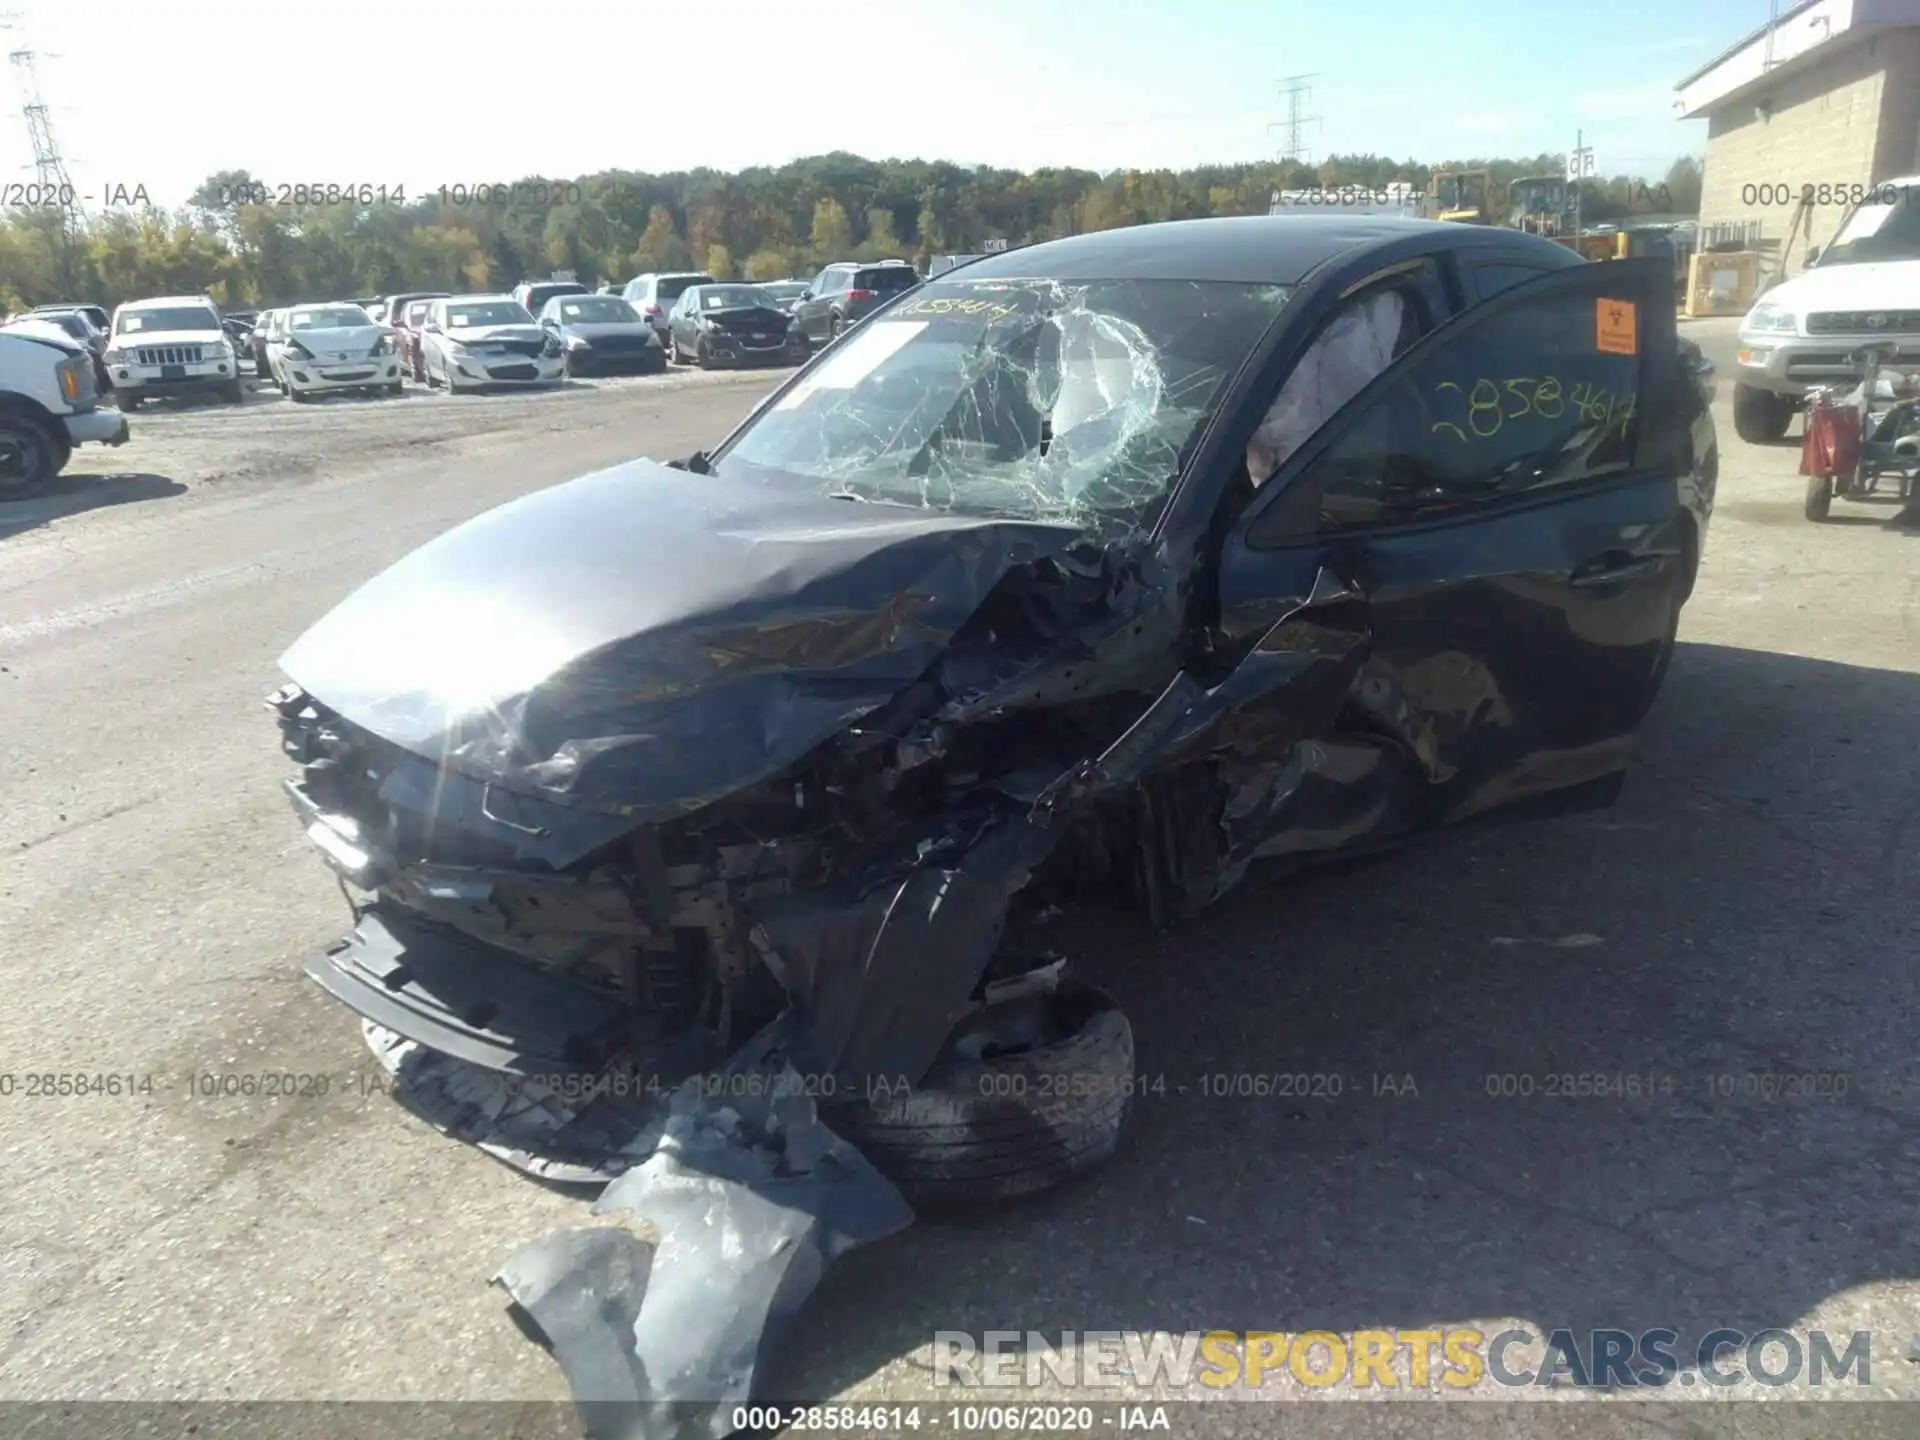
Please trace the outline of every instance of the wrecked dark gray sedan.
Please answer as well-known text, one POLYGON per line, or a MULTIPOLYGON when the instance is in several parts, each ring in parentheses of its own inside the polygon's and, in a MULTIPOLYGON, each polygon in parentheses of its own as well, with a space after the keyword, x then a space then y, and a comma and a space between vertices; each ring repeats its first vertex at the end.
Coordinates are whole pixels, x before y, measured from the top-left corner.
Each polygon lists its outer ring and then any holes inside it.
MULTIPOLYGON (((1127 1019, 1038 940, 1037 915, 1122 894, 1162 924, 1205 907, 1260 861, 1297 866, 1464 822, 1609 804, 1669 662, 1706 536, 1717 466, 1707 365, 1675 336, 1670 267, 1656 260, 1589 264, 1550 242, 1506 230, 1359 217, 1263 217, 1175 223, 1081 236, 976 260, 904 295, 816 356, 715 449, 667 464, 639 460, 528 496, 467 522, 370 581, 293 645, 274 705, 299 772, 288 793, 356 910, 352 932, 307 972, 354 1011, 416 1113, 538 1176, 611 1184, 601 1209, 690 1163, 795 1218, 811 1265, 907 1223, 905 1205, 999 1198, 1057 1183, 1112 1154, 1136 1083, 1127 1019)), ((649 1347, 689 1344, 686 1311, 648 1293, 622 1333, 631 1371, 586 1373, 613 1352, 541 1302, 590 1292, 605 1249, 579 1239, 531 1256, 502 1280, 542 1322, 582 1399, 738 1400, 753 1369, 737 1358, 663 1396, 649 1347)), ((737 1303, 753 1335, 798 1304, 811 1278, 737 1303)), ((756 1353, 716 1330, 711 1355, 756 1353)))

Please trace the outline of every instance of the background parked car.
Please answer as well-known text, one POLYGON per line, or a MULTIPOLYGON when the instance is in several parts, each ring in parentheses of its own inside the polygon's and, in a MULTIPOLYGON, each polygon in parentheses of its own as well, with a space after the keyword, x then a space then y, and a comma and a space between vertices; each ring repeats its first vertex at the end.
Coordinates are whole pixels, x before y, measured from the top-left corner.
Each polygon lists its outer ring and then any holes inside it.
POLYGON ((886 302, 921 282, 917 272, 904 260, 891 260, 868 265, 840 261, 824 268, 792 308, 801 333, 811 345, 827 342, 886 302))
POLYGON ((643 274, 628 282, 622 296, 651 324, 663 346, 667 341, 667 315, 687 289, 695 285, 716 283, 715 277, 704 272, 664 272, 643 274))
POLYGON ((7 323, 14 324, 30 321, 53 323, 98 356, 106 347, 105 335, 88 317, 86 312, 77 309, 61 310, 38 308, 7 323))
POLYGON ((399 394, 403 387, 391 328, 374 322, 362 306, 343 302, 290 307, 270 347, 270 362, 281 388, 293 401, 304 402, 316 394, 340 391, 399 394))
POLYGON ((524 281, 512 290, 512 298, 532 315, 537 316, 542 313, 548 301, 558 296, 587 294, 592 293, 587 285, 574 281, 524 281))
POLYGON ((274 309, 263 310, 256 318, 241 353, 242 364, 251 362, 256 378, 269 380, 273 379, 267 351, 267 344, 275 317, 281 312, 274 309))
POLYGON ((444 385, 451 393, 496 384, 551 383, 565 376, 564 353, 558 338, 545 332, 512 296, 478 294, 434 300, 422 325, 423 368, 428 386, 444 385))
POLYGON ((760 287, 776 300, 782 307, 790 312, 801 296, 805 294, 809 283, 803 280, 787 279, 778 281, 758 282, 760 287))
POLYGON ((205 295, 160 297, 122 304, 115 312, 105 359, 122 410, 136 410, 144 399, 211 393, 237 404, 244 399, 236 347, 231 342, 211 301, 205 295))
POLYGON ((682 294, 669 315, 669 355, 674 364, 694 364, 704 369, 720 365, 797 363, 805 353, 794 332, 792 316, 759 286, 735 283, 717 283, 691 287, 682 294))
POLYGON ((123 444, 129 437, 129 425, 120 410, 101 405, 93 382, 98 362, 85 346, 71 337, 63 327, 43 316, 27 315, 0 326, 0 500, 20 499, 47 490, 70 460, 74 447, 86 443, 123 444))
POLYGON ((111 330, 111 318, 109 312, 101 306, 76 302, 54 302, 32 307, 25 313, 35 315, 72 310, 79 311, 104 335, 111 330))
POLYGON ((447 297, 449 292, 401 292, 387 297, 387 308, 382 322, 395 331, 395 343, 403 375, 410 375, 420 383, 425 383, 419 360, 418 322, 426 308, 418 303, 447 297))
POLYGON ((559 295, 548 300, 538 318, 542 328, 559 339, 565 351, 566 372, 569 376, 617 369, 657 374, 666 368, 666 355, 653 329, 631 305, 622 298, 611 294, 559 295))

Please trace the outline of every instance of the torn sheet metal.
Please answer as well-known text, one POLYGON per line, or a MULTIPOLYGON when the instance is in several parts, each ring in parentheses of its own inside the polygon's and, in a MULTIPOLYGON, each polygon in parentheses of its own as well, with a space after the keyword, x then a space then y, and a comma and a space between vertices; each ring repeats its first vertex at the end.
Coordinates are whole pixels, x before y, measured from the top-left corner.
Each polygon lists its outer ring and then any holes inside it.
POLYGON ((956 855, 934 855, 893 884, 860 895, 842 890, 806 893, 765 914, 756 936, 795 1006, 793 1059, 806 1074, 834 1077, 837 1092, 869 1094, 873 1086, 918 1082, 932 1067, 956 1022, 972 1008, 972 996, 1002 936, 1009 901, 1060 838, 1056 830, 1015 817, 995 820, 956 855))
POLYGON ((392 1086, 392 1098, 406 1110, 449 1137, 470 1144, 512 1168, 551 1184, 604 1185, 646 1160, 656 1149, 669 1114, 666 1094, 655 1095, 647 1082, 614 1081, 578 1088, 560 1078, 520 1076, 485 1068, 427 1048, 370 1021, 362 1020, 363 1036, 392 1086))
POLYGON ((905 1199, 853 1148, 823 1125, 797 1071, 776 1060, 733 1068, 715 1084, 690 1087, 676 1096, 658 1152, 609 1186, 593 1209, 606 1224, 558 1231, 515 1253, 495 1278, 549 1345, 568 1380, 590 1440, 714 1440, 733 1432, 732 1408, 749 1402, 771 1345, 840 1254, 904 1230, 915 1218, 905 1199), (658 1240, 635 1234, 636 1223, 653 1231, 658 1240))
POLYGON ((453 771, 541 797, 655 819, 691 808, 773 774, 916 680, 1009 569, 1072 543, 1073 527, 834 502, 814 494, 637 461, 526 496, 455 528, 376 576, 303 635, 280 662, 291 679, 356 725, 453 771))

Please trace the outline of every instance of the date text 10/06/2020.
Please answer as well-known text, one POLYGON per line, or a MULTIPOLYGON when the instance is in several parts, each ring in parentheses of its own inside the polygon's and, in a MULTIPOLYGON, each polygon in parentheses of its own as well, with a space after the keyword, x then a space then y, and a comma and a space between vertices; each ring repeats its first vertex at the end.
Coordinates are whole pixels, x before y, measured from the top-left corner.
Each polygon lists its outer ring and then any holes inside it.
POLYGON ((306 182, 283 184, 255 182, 218 186, 212 198, 219 207, 261 206, 265 207, 362 206, 424 204, 464 208, 477 206, 501 209, 576 207, 590 198, 618 204, 631 197, 615 182, 597 182, 590 188, 578 182, 523 181, 507 183, 455 183, 410 191, 405 184, 380 182, 306 182))

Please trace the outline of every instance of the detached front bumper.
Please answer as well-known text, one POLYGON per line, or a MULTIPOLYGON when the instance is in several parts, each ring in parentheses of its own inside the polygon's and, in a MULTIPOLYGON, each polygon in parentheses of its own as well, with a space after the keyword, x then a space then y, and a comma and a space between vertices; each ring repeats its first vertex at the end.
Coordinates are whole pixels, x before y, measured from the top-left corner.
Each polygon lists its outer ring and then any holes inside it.
POLYGON ((61 417, 71 444, 101 443, 116 447, 126 443, 130 437, 130 424, 124 413, 115 407, 98 407, 91 410, 61 417))
POLYGON ((1889 366, 1920 366, 1920 335, 1832 335, 1810 336, 1759 333, 1740 336, 1733 377, 1741 385, 1799 398, 1814 386, 1857 383, 1861 367, 1848 359, 1850 353, 1868 344, 1892 345, 1898 348, 1889 366))

